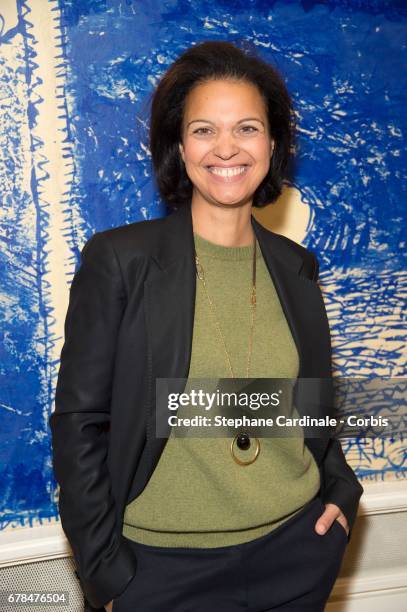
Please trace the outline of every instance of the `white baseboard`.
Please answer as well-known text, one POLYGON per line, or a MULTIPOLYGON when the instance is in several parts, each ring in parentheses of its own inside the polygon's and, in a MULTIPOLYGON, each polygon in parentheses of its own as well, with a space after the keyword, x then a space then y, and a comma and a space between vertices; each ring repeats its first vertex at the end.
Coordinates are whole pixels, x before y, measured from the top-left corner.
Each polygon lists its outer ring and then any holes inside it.
POLYGON ((346 599, 330 602, 325 608, 325 612, 382 612, 385 610, 389 612, 406 612, 407 604, 407 587, 400 589, 391 589, 367 591, 357 594, 347 594, 346 599))
POLYGON ((358 511, 358 515, 373 515, 388 513, 403 512, 407 511, 407 479, 404 480, 364 484, 364 493, 361 499, 358 511))
MULTIPOLYGON (((326 612, 383 612, 383 610, 391 610, 391 612, 407 612, 407 567, 389 571, 384 570, 359 573, 347 578, 338 577, 330 597, 330 601, 326 607, 326 612)), ((364 493, 361 499, 358 511, 358 516, 369 516, 407 512, 407 480, 364 484, 364 493)))
POLYGON ((54 559, 69 556, 71 555, 71 549, 59 522, 54 525, 25 528, 10 529, 0 533, 0 568, 22 564, 54 559))

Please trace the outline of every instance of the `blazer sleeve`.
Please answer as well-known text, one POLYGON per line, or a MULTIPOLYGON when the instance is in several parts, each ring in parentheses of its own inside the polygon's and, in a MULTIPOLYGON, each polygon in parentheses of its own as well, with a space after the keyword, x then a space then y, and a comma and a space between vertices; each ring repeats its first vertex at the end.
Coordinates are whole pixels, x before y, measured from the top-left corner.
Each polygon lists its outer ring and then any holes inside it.
POLYGON ((75 274, 71 285, 64 329, 65 338, 61 353, 55 397, 55 409, 49 420, 52 437, 53 469, 59 486, 59 509, 62 527, 71 546, 81 586, 88 601, 96 608, 101 607, 123 591, 136 572, 137 564, 134 554, 123 537, 117 521, 107 462, 110 401, 117 334, 126 303, 125 291, 118 259, 105 232, 93 234, 82 250, 80 267, 75 274))
MULTIPOLYGON (((333 503, 339 506, 341 510, 347 519, 349 528, 348 539, 348 543, 350 541, 354 524, 355 522, 360 498, 363 494, 364 490, 355 473, 346 460, 340 440, 334 438, 330 438, 328 444, 322 463, 321 468, 322 484, 321 482, 322 493, 321 498, 324 503, 333 503)), ((315 254, 311 252, 314 263, 313 262, 311 279, 317 282, 319 274, 319 263, 315 254)))

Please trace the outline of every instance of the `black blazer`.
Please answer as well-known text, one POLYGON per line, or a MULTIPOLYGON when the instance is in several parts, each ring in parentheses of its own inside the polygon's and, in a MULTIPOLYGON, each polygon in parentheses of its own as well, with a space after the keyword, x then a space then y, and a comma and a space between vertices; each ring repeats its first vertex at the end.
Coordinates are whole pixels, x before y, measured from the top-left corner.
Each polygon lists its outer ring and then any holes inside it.
MULTIPOLYGON (((137 559, 121 534, 124 506, 141 493, 157 464, 167 439, 154 437, 155 377, 187 378, 191 354, 196 280, 192 219, 190 207, 184 207, 163 218, 133 223, 94 234, 86 243, 81 253, 81 264, 73 279, 65 324, 65 341, 62 349, 55 398, 55 410, 50 419, 52 435, 54 473, 60 486, 59 508, 62 526, 71 546, 84 594, 93 607, 101 606, 120 594, 137 571, 137 559)), ((292 332, 300 357, 299 377, 331 377, 331 345, 328 321, 322 295, 318 283, 318 262, 313 253, 290 239, 268 230, 252 216, 251 222, 292 332)), ((339 440, 334 438, 305 438, 306 442, 320 469, 322 486, 319 494, 323 501, 337 504, 346 515, 351 531, 363 489, 345 458, 339 440)), ((327 411, 325 402, 321 402, 320 415, 327 411)))

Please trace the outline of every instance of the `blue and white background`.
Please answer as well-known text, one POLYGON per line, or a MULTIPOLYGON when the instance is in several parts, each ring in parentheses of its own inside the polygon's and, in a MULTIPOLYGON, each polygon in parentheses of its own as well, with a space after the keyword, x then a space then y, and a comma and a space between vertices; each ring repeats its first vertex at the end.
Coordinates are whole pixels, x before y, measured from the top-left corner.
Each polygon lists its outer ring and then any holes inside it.
MULTIPOLYGON (((406 158, 404 143, 406 127, 406 41, 407 9, 404 2, 379 0, 277 1, 231 0, 2 0, 0 7, 0 339, 0 526, 2 530, 48 523, 57 518, 57 489, 52 473, 48 418, 52 410, 69 288, 85 240, 97 230, 166 214, 153 183, 148 142, 149 98, 161 74, 187 47, 204 40, 227 40, 251 47, 282 72, 294 101, 298 124, 296 157, 280 201, 256 214, 260 221, 316 251, 320 262, 320 285, 325 298, 332 334, 335 374, 348 377, 405 376, 405 200, 406 158)), ((362 482, 407 478, 406 441, 376 439, 364 441, 348 440, 344 446, 347 458, 362 482)))

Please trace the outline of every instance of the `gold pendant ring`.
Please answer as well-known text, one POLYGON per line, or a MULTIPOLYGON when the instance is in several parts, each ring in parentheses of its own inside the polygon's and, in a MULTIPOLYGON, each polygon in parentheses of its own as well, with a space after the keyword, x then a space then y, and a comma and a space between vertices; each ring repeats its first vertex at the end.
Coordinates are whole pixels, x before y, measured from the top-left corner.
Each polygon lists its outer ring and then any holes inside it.
POLYGON ((249 465, 253 463, 257 458, 258 455, 260 451, 260 443, 257 437, 251 438, 256 441, 256 448, 255 453, 253 458, 247 461, 244 461, 237 457, 234 453, 234 445, 236 441, 240 434, 237 434, 232 441, 231 444, 230 448, 232 456, 235 462, 239 464, 240 465, 249 465))

